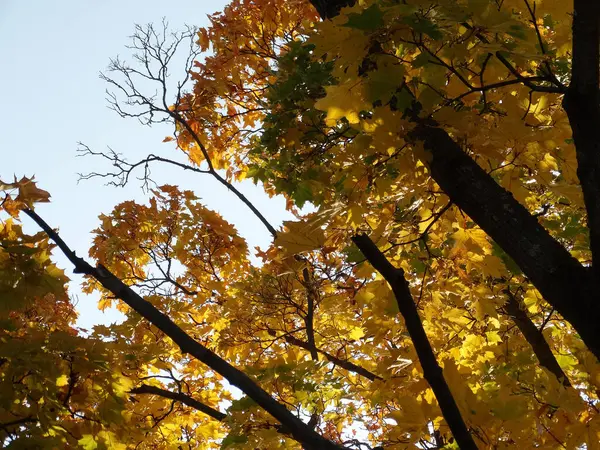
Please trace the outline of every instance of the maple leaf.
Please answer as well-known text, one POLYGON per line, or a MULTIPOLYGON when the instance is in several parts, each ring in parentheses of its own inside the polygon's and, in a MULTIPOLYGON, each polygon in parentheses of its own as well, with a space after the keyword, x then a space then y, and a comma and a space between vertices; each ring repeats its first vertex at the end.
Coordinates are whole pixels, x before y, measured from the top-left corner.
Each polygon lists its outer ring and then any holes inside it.
POLYGON ((326 87, 327 95, 315 103, 315 108, 327 112, 326 124, 333 127, 339 119, 344 118, 351 124, 358 124, 360 121, 360 112, 370 107, 364 98, 362 91, 362 83, 354 80, 343 85, 333 86, 326 87))
POLYGON ((2 208, 12 216, 17 217, 20 210, 25 207, 32 208, 34 203, 45 202, 49 202, 50 194, 46 191, 38 188, 32 178, 22 177, 19 181, 16 180, 12 183, 5 183, 0 180, 0 190, 7 191, 17 190, 17 194, 15 198, 7 195, 2 203, 2 208))
POLYGON ((284 221, 285 230, 279 233, 275 241, 275 245, 284 248, 289 255, 293 255, 318 249, 322 247, 325 241, 325 236, 322 230, 317 226, 308 222, 302 222, 284 221))
POLYGON ((30 208, 34 203, 43 202, 49 202, 50 194, 46 191, 38 188, 33 180, 25 177, 23 177, 17 184, 19 191, 16 201, 20 201, 29 206, 30 208))
POLYGON ((374 4, 359 13, 352 13, 348 14, 348 20, 345 25, 346 27, 359 29, 362 30, 374 30, 384 25, 383 17, 383 13, 377 4, 374 4))

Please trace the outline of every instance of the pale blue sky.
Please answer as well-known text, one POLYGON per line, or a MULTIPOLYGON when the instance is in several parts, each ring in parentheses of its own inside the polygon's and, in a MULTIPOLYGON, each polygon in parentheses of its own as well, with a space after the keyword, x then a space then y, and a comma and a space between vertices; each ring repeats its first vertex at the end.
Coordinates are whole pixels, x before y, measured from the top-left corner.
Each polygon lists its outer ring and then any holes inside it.
MULTIPOLYGON (((39 206, 37 210, 52 226, 59 227, 61 235, 80 255, 87 255, 91 240, 90 231, 98 225, 97 215, 110 212, 115 204, 128 199, 144 200, 145 196, 135 181, 124 189, 105 187, 100 179, 77 183, 77 173, 101 169, 100 161, 90 157, 76 157, 77 142, 82 141, 95 150, 105 150, 107 145, 133 160, 151 153, 176 157, 171 144, 160 143, 171 132, 171 128, 146 128, 132 120, 123 119, 108 109, 105 99, 106 84, 97 76, 117 54, 127 60, 130 52, 125 48, 135 24, 158 23, 165 17, 173 29, 181 29, 184 24, 207 26, 206 14, 221 10, 227 2, 223 0, 166 2, 162 0, 80 0, 44 1, 0 0, 0 47, 2 58, 0 81, 2 104, 0 111, 0 149, 2 156, 0 180, 12 179, 13 175, 35 175, 39 187, 51 191, 51 204, 39 206)), ((191 175, 155 166, 153 174, 157 182, 175 184, 194 190, 207 206, 219 212, 236 225, 251 247, 267 245, 272 239, 259 221, 247 211, 239 201, 219 184, 207 176, 191 175)), ((290 215, 285 212, 283 199, 269 200, 258 187, 244 182, 240 188, 276 226, 290 215)), ((79 297, 80 326, 89 327, 96 323, 111 321, 117 316, 112 312, 104 316, 96 308, 95 298, 83 296, 75 289, 70 290, 79 297)), ((76 288, 80 281, 71 271, 64 259, 56 254, 59 264, 73 280, 71 287, 76 288)), ((29 224, 27 229, 31 231, 35 228, 29 224)))

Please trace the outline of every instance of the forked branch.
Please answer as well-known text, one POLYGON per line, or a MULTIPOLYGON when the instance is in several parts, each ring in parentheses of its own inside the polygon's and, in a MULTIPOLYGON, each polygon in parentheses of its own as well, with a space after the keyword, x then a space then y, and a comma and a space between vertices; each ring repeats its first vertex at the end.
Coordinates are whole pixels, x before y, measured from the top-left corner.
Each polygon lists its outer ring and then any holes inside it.
POLYGON ((190 336, 167 316, 139 295, 102 265, 94 267, 82 258, 78 257, 54 230, 33 210, 25 209, 24 213, 37 223, 56 244, 74 266, 75 272, 90 276, 100 283, 101 285, 164 333, 179 347, 182 354, 189 354, 205 364, 225 378, 231 384, 237 387, 279 422, 291 436, 309 450, 318 450, 339 449, 343 448, 320 435, 294 415, 244 373, 230 364, 215 353, 190 336))
POLYGON ((115 173, 102 174, 96 173, 82 176, 83 178, 100 177, 114 177, 118 180, 115 184, 120 186, 128 182, 130 172, 139 167, 144 167, 145 175, 142 179, 147 181, 148 169, 150 162, 159 161, 197 172, 210 175, 242 201, 263 224, 272 236, 276 237, 277 231, 251 201, 216 169, 205 144, 198 133, 181 111, 182 99, 187 95, 193 64, 202 51, 195 43, 196 29, 190 26, 180 33, 168 33, 168 23, 163 22, 161 30, 157 31, 153 25, 137 26, 129 48, 135 51, 133 58, 137 64, 132 66, 118 58, 111 60, 107 72, 119 74, 120 81, 103 73, 100 77, 113 87, 113 91, 107 91, 109 106, 122 117, 135 118, 145 125, 168 123, 174 125, 176 135, 181 129, 186 131, 201 154, 206 168, 185 164, 151 155, 136 163, 128 163, 122 158, 113 153, 107 154, 92 151, 84 147, 84 153, 98 155, 110 160, 119 171, 115 173), (185 60, 183 80, 176 83, 170 82, 170 63, 175 60, 181 46, 187 49, 185 60), (153 94, 146 94, 153 90, 153 94))

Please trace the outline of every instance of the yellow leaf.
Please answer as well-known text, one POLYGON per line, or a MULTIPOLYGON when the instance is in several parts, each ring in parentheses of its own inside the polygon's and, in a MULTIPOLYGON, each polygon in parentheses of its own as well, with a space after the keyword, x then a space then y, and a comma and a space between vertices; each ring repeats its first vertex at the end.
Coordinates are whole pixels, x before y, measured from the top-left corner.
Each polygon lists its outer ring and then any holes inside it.
POLYGON ((275 245, 282 247, 291 255, 313 250, 317 249, 322 247, 325 241, 325 237, 321 228, 313 224, 305 222, 300 222, 286 221, 284 224, 286 230, 279 233, 275 241, 275 245))
POLYGON ((359 339, 365 335, 364 330, 363 331, 362 327, 355 327, 353 328, 352 328, 349 334, 350 339, 354 340, 358 340, 359 339))
POLYGON ((487 332, 486 333, 486 337, 489 344, 493 344, 497 343, 502 342, 502 339, 497 331, 489 331, 487 332))
POLYGON ((472 229, 460 229, 453 234, 452 237, 455 241, 455 245, 452 252, 455 253, 458 249, 464 248, 469 251, 480 254, 485 253, 489 249, 490 245, 487 240, 487 236, 484 231, 478 228, 474 228, 472 229))
POLYGON ((398 425, 410 430, 420 428, 425 426, 427 422, 426 418, 425 418, 420 404, 416 398, 408 396, 398 397, 397 402, 401 406, 401 410, 392 412, 390 416, 396 421, 398 425))
POLYGON ((113 380, 112 387, 116 394, 120 396, 124 396, 128 392, 130 391, 133 385, 132 380, 124 376, 118 376, 114 382, 113 380))
POLYGON ((58 387, 67 386, 69 383, 69 379, 67 375, 62 375, 56 379, 56 386, 58 387))
POLYGON ((502 276, 506 273, 505 267, 501 259, 493 255, 485 255, 483 259, 483 271, 485 275, 489 275, 498 278, 502 276))
POLYGON ((85 450, 95 450, 98 446, 97 442, 95 440, 94 435, 88 434, 89 435, 84 435, 80 440, 79 438, 78 444, 85 450))
POLYGON ((496 306, 489 298, 481 297, 474 301, 475 317, 479 320, 483 320, 486 316, 493 317, 497 316, 496 306))
POLYGON ((452 322, 460 324, 465 324, 469 322, 469 320, 466 316, 464 310, 456 308, 452 308, 443 312, 442 316, 452 322))
POLYGON ((334 126, 340 118, 345 117, 350 124, 358 124, 360 120, 359 115, 360 111, 370 108, 369 103, 364 99, 362 85, 354 80, 353 82, 335 86, 326 87, 327 95, 315 103, 315 108, 327 112, 326 123, 329 126, 334 126))
POLYGON ((363 209, 358 205, 354 205, 350 207, 350 208, 347 221, 355 230, 357 228, 361 225, 362 221, 363 213, 363 209))

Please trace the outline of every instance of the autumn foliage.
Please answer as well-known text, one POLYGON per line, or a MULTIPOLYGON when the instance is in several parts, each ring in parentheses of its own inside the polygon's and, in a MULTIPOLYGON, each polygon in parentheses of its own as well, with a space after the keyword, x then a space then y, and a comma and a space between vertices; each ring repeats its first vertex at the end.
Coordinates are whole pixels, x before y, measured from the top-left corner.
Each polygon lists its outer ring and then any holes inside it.
POLYGON ((273 238, 270 248, 252 250, 229 222, 203 205, 199 194, 170 185, 152 187, 148 203, 125 202, 101 216, 89 254, 93 264, 78 256, 33 208, 50 197, 29 178, 1 183, 3 216, 0 228, 0 442, 10 448, 163 449, 442 449, 600 449, 600 133, 599 48, 600 6, 585 1, 479 0, 468 1, 392 0, 233 0, 225 10, 210 17, 211 26, 172 34, 157 26, 137 27, 133 40, 136 65, 114 59, 103 76, 114 92, 109 102, 118 114, 150 123, 169 122, 174 132, 164 140, 177 148, 170 159, 153 155, 136 162, 85 147, 82 152, 108 161, 114 166, 102 175, 123 186, 135 171, 151 186, 148 166, 166 164, 214 178, 231 190, 231 199, 259 219, 273 238), (99 309, 114 305, 127 316, 124 322, 85 333, 73 326, 76 314, 66 291, 67 277, 49 259, 54 245, 67 256, 76 272, 86 274, 85 291, 100 293, 99 309), (296 218, 280 227, 270 223, 242 192, 244 178, 260 184, 268 195, 283 195, 296 218), (30 237, 21 230, 20 222, 31 218, 43 231, 30 237), (176 51, 189 52, 184 67, 170 67, 176 51), (181 77, 177 85, 167 81, 172 71, 181 77), (152 82, 159 95, 141 88, 152 82))

